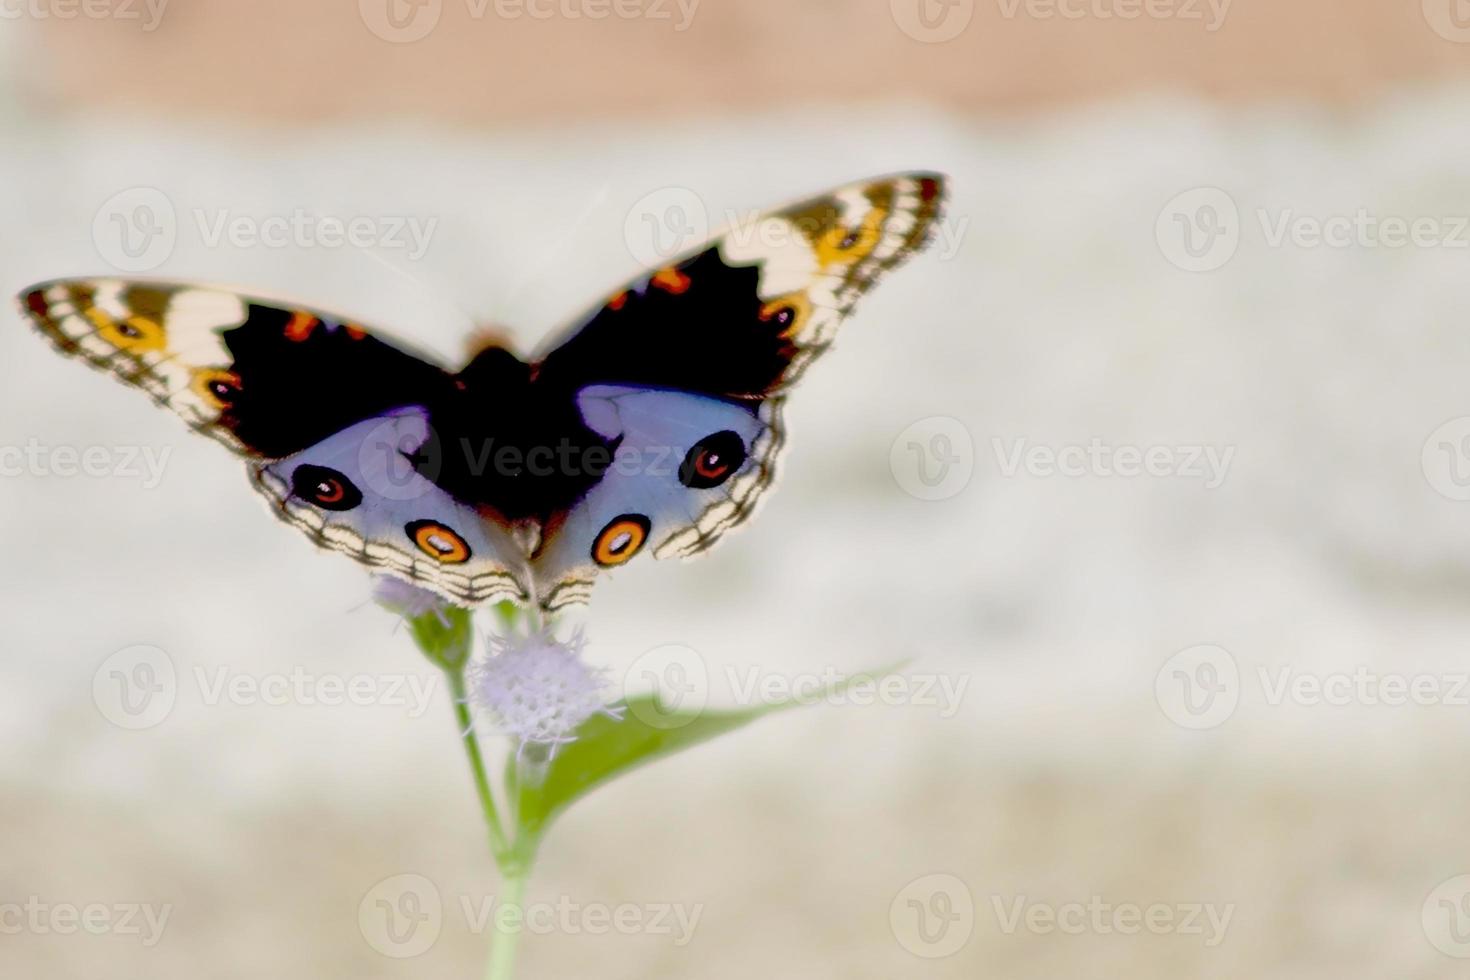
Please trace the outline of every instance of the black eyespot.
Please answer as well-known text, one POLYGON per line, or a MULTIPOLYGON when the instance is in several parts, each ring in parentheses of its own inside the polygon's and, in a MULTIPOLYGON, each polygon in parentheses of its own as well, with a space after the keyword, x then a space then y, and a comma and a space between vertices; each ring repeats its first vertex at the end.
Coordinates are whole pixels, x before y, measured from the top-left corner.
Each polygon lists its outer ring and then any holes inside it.
POLYGON ((739 435, 733 431, 725 430, 706 437, 690 449, 679 469, 679 480, 683 485, 696 489, 707 489, 720 486, 743 465, 747 457, 747 450, 739 435))
POLYGON ((839 244, 840 250, 848 250, 857 245, 860 239, 857 231, 849 231, 839 244))
POLYGON ((117 324, 117 329, 119 333, 128 338, 133 339, 137 339, 143 336, 142 331, 132 324, 122 321, 117 324))
POLYGON ((791 307, 787 306, 783 306, 773 313, 772 319, 779 325, 784 328, 790 326, 795 317, 795 310, 791 307))
POLYGON ((329 468, 308 464, 297 467, 292 476, 292 494, 328 511, 348 511, 362 504, 362 494, 344 474, 329 468))

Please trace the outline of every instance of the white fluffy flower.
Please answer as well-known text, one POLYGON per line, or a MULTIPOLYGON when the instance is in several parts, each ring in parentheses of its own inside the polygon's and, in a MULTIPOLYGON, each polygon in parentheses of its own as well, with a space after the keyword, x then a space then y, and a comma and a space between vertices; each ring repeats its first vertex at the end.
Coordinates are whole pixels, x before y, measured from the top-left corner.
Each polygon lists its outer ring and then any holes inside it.
POLYGON ((489 655, 470 668, 468 675, 469 700, 495 724, 499 732, 515 738, 521 751, 528 745, 548 746, 553 752, 557 746, 574 740, 574 732, 585 720, 600 712, 617 717, 604 703, 605 671, 588 665, 582 658, 584 642, 580 632, 565 643, 556 639, 548 631, 507 637, 492 636, 489 641, 489 655))

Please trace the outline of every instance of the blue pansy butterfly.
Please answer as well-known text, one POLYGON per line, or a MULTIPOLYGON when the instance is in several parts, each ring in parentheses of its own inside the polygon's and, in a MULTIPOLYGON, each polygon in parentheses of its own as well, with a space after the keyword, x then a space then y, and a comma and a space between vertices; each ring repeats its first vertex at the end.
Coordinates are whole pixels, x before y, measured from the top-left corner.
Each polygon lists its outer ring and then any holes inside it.
POLYGON ((771 213, 623 289, 529 363, 502 347, 488 347, 455 373, 331 315, 199 286, 113 279, 67 279, 35 285, 19 297, 24 310, 55 346, 136 386, 248 460, 251 481, 280 517, 321 545, 467 606, 506 599, 554 610, 587 599, 596 575, 648 550, 658 557, 699 554, 748 517, 771 481, 782 442, 781 402, 811 360, 828 348, 840 323, 882 274, 925 245, 941 211, 943 178, 919 173, 865 181, 771 213))

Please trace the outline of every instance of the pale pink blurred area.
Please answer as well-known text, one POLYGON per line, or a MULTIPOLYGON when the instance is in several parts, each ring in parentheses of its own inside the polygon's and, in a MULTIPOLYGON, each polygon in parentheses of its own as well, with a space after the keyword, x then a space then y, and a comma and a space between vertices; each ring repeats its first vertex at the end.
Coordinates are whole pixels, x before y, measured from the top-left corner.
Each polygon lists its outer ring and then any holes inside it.
MULTIPOLYGON (((346 314, 454 364, 487 323, 525 352, 649 264, 647 231, 683 237, 861 176, 920 168, 948 175, 948 213, 932 246, 877 287, 789 400, 781 481, 756 519, 697 563, 635 561, 599 585, 585 617, 588 656, 620 691, 642 691, 651 654, 690 649, 714 706, 749 703, 751 690, 902 663, 913 684, 885 703, 823 703, 783 713, 597 790, 552 826, 528 898, 583 913, 522 937, 520 978, 639 978, 1382 980, 1457 978, 1470 954, 1466 754, 1470 705, 1470 278, 1470 18, 1457 0, 707 0, 682 8, 676 0, 170 0, 121 0, 62 21, 52 0, 1 3, 0 77, 0 292, 61 275, 117 275, 136 258, 107 236, 168 226, 172 236, 144 274, 234 285, 346 314), (357 216, 422 232, 421 248, 236 241, 210 228, 357 216), (1173 470, 1125 475, 1086 458, 1091 445, 1168 458, 1173 470), (585 918, 622 909, 642 924, 618 931, 585 918), (640 917, 688 915, 686 934, 640 917), (1391 225, 1429 230, 1394 245, 1391 225)), ((133 391, 57 356, 11 314, 0 338, 0 978, 452 978, 480 976, 490 935, 480 915, 500 894, 448 695, 355 563, 318 551, 262 508, 239 461, 133 391), (25 919, 29 907, 106 913, 97 932, 25 919), (100 475, 58 472, 57 452, 99 450, 118 467, 100 475), (121 928, 123 909, 168 910, 160 936, 121 928), (151 684, 144 725, 115 700, 135 676, 151 684), (324 700, 317 685, 359 680, 374 694, 364 703, 324 700), (157 470, 122 471, 131 450, 157 470)))
POLYGON ((46 97, 77 108, 144 108, 212 117, 304 122, 402 115, 464 123, 564 124, 622 120, 672 124, 717 113, 758 113, 805 105, 916 101, 937 110, 1015 112, 1144 92, 1227 100, 1292 99, 1349 103, 1407 83, 1463 78, 1470 69, 1470 48, 1431 30, 1436 4, 1452 19, 1456 0, 1292 0, 677 0, 407 0, 338 0, 334 2, 183 0, 111 0, 130 17, 40 22, 24 84, 46 97))

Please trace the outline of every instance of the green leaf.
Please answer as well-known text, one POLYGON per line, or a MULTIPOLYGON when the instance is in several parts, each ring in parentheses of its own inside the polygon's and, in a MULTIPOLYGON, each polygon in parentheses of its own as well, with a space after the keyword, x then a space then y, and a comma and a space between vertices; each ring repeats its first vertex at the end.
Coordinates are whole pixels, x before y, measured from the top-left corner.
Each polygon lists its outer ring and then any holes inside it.
MULTIPOLYGON (((519 829, 517 850, 529 861, 544 830, 568 806, 597 787, 641 765, 678 752, 740 728, 765 715, 799 705, 795 702, 768 703, 740 709, 686 711, 668 710, 652 694, 621 703, 621 719, 598 715, 579 726, 575 741, 561 747, 535 779, 518 779, 515 758, 508 763, 507 784, 515 800, 519 829)), ((856 682, 881 679, 896 668, 855 675, 829 687, 827 694, 839 693, 856 682)))
POLYGON ((473 616, 469 610, 450 605, 438 610, 407 619, 411 634, 424 655, 445 670, 456 672, 462 670, 470 655, 473 643, 473 616))

